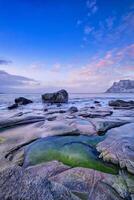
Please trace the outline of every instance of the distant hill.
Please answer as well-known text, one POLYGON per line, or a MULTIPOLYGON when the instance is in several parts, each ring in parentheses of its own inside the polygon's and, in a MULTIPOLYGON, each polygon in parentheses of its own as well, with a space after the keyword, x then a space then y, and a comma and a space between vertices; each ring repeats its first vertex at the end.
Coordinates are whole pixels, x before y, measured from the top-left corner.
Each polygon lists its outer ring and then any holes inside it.
POLYGON ((114 82, 112 86, 105 92, 107 93, 134 93, 134 80, 121 80, 118 82, 114 82))

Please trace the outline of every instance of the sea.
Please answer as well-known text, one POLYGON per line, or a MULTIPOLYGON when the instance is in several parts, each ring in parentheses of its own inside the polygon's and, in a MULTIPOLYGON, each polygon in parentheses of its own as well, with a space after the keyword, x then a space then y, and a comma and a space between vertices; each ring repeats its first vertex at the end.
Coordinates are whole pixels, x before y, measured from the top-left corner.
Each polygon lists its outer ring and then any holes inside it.
MULTIPOLYGON (((69 103, 67 104, 63 104, 62 107, 65 108, 73 106, 75 106, 78 108, 80 108, 86 106, 92 106, 94 105, 94 101, 100 101, 102 106, 107 106, 109 101, 119 99, 127 101, 132 100, 134 100, 134 93, 70 93, 69 96, 69 103)), ((9 112, 13 112, 8 110, 8 106, 13 104, 14 103, 14 99, 18 97, 25 97, 29 99, 33 100, 34 103, 26 105, 27 106, 21 106, 16 110, 21 111, 31 111, 29 112, 36 111, 40 111, 49 105, 43 103, 41 98, 41 94, 37 93, 36 94, 31 93, 27 94, 23 93, 18 93, 16 94, 0 94, 0 114, 5 114, 9 112)), ((50 106, 53 108, 55 105, 50 106)))

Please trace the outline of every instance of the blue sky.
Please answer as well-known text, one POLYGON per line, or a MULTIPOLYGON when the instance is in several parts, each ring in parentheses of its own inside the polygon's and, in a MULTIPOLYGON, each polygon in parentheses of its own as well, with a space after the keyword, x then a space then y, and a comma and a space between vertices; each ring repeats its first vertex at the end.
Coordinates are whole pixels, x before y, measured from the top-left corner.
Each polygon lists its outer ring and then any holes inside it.
MULTIPOLYGON (((71 92, 99 92, 103 91, 115 81, 122 79, 134 79, 134 0, 58 0, 0 0, 0 69, 15 75, 20 75, 37 80, 40 84, 39 89, 44 87, 52 89, 56 87, 59 88, 63 87, 67 89, 71 92)), ((33 88, 34 90, 35 85, 34 83, 33 88)))

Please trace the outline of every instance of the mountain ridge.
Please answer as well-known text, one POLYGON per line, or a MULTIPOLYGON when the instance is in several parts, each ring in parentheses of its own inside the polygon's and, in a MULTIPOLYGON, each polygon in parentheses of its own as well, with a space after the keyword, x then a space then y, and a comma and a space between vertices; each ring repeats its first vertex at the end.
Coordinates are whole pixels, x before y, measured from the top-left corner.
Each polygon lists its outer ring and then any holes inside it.
POLYGON ((107 88, 106 93, 134 93, 134 80, 128 80, 130 79, 126 80, 121 80, 117 82, 114 82, 112 86, 108 89, 107 88))

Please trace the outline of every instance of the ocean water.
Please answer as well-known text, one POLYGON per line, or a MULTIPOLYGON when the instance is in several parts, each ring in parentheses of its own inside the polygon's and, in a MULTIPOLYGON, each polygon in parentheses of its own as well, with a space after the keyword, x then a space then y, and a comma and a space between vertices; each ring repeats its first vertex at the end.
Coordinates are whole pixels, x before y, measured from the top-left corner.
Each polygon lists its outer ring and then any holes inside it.
MULTIPOLYGON (((109 101, 111 100, 120 99, 128 101, 129 100, 134 100, 134 93, 74 93, 76 94, 73 93, 69 94, 69 103, 67 104, 63 104, 62 107, 65 108, 72 106, 76 106, 79 108, 86 106, 92 106, 94 105, 94 101, 96 100, 101 102, 102 106, 107 106, 109 101)), ((42 102, 41 98, 41 94, 26 94, 22 93, 20 94, 0 94, 0 113, 5 111, 6 112, 10 112, 12 111, 8 111, 7 107, 12 104, 14 103, 14 99, 21 96, 24 97, 31 99, 35 103, 24 106, 19 107, 17 110, 19 109, 21 111, 40 111, 46 107, 48 106, 42 102)), ((53 105, 52 108, 56 105, 53 105)))

